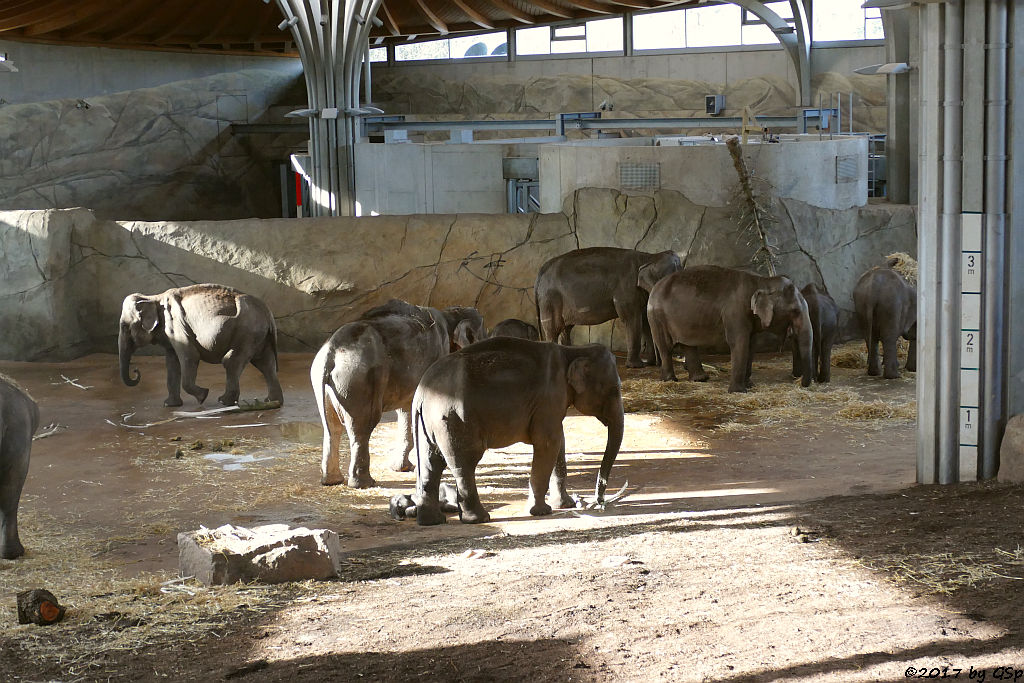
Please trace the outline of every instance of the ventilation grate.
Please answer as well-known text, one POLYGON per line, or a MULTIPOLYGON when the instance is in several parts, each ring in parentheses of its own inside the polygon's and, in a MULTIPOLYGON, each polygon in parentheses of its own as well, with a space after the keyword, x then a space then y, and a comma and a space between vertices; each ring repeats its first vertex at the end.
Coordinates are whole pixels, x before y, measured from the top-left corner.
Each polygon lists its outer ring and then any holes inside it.
POLYGON ((620 188, 626 190, 655 190, 660 189, 660 163, 652 163, 620 162, 618 166, 620 188))

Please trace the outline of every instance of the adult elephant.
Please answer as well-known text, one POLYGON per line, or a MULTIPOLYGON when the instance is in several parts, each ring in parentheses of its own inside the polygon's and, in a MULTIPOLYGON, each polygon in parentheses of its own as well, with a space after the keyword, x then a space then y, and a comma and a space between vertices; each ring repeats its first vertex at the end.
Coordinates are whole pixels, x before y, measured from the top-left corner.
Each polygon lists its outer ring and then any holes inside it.
POLYGON ((741 270, 714 266, 696 266, 673 274, 659 281, 651 291, 647 311, 656 347, 661 356, 662 380, 676 380, 671 352, 676 342, 684 346, 685 367, 691 380, 704 382, 707 378, 698 355, 698 347, 729 344, 731 358, 730 392, 745 392, 751 386, 752 336, 766 329, 782 335, 789 329, 793 332, 802 363, 802 386, 808 387, 813 379, 812 360, 813 333, 806 302, 794 283, 786 276, 766 277, 741 270))
POLYGON ((566 465, 562 422, 570 405, 583 414, 597 417, 608 429, 607 442, 597 478, 596 503, 603 504, 609 474, 621 444, 624 420, 620 383, 613 354, 599 343, 575 347, 510 338, 490 338, 437 361, 424 374, 412 403, 417 455, 417 522, 422 525, 444 523, 438 493, 441 475, 446 466, 452 469, 456 482, 461 520, 465 523, 487 522, 490 516, 480 503, 474 472, 485 450, 522 442, 532 444, 534 453, 530 477, 530 514, 549 515, 553 509, 544 496, 557 507, 575 507, 575 502, 565 489, 566 465))
POLYGON ((411 450, 410 407, 416 387, 425 370, 438 359, 461 346, 472 344, 486 336, 482 317, 474 307, 452 307, 441 310, 416 306, 400 300, 392 300, 367 312, 358 320, 344 325, 336 331, 320 349, 313 360, 310 377, 324 432, 321 480, 322 485, 335 485, 343 482, 339 453, 342 424, 348 434, 351 449, 347 485, 353 488, 367 488, 376 484, 369 471, 369 438, 384 412, 396 409, 405 440, 392 468, 398 471, 412 471, 408 455, 411 450))
POLYGON ((538 329, 533 325, 524 321, 514 318, 509 318, 502 321, 495 325, 488 335, 491 337, 509 337, 529 340, 532 341, 538 341, 540 337, 538 329))
POLYGON ((916 371, 916 318, 917 290, 903 276, 891 268, 876 267, 864 273, 858 281, 853 293, 854 303, 868 350, 868 374, 874 376, 882 374, 885 379, 899 379, 898 339, 901 335, 911 343, 905 369, 912 372, 916 371), (882 367, 879 366, 878 342, 882 344, 883 356, 882 367))
POLYGON ((220 284, 199 284, 170 290, 151 296, 134 293, 124 297, 120 319, 119 344, 120 375, 125 385, 136 386, 141 378, 138 369, 130 374, 130 361, 135 349, 151 344, 162 347, 165 353, 168 395, 164 406, 182 406, 181 387, 202 404, 210 391, 195 384, 199 361, 223 364, 226 374, 225 392, 217 399, 224 405, 236 405, 239 395, 239 378, 247 363, 251 362, 264 375, 268 390, 267 400, 283 402, 283 394, 277 375, 277 328, 272 312, 259 298, 220 284))
POLYGON ((649 326, 645 314, 649 288, 660 279, 681 269, 681 261, 674 251, 665 251, 653 254, 629 249, 610 247, 592 247, 569 252, 553 258, 543 264, 538 273, 535 289, 539 321, 544 339, 568 344, 573 325, 596 325, 619 317, 625 326, 627 338, 627 367, 642 367, 641 346, 646 344, 649 364, 655 364, 649 326))
MULTIPOLYGON (((825 289, 814 283, 809 283, 800 291, 807 304, 813 334, 812 357, 812 368, 816 374, 815 378, 818 383, 830 383, 831 353, 838 331, 838 308, 832 298, 825 289)), ((803 365, 798 344, 793 344, 793 377, 801 376, 803 365)))
POLYGON ((39 408, 30 396, 10 378, 0 375, 0 559, 14 559, 24 554, 24 548, 19 539, 17 515, 21 492, 28 473, 32 438, 39 425, 39 408))

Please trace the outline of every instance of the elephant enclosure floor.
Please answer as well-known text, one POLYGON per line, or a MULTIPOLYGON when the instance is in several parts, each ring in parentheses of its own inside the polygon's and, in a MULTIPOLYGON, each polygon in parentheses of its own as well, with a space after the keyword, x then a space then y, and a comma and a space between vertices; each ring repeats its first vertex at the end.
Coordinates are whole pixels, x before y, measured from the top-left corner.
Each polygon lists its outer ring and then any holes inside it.
MULTIPOLYGON (((605 511, 572 510, 532 519, 524 510, 530 448, 521 444, 486 455, 478 479, 492 523, 423 528, 387 517, 388 497, 414 488, 414 475, 385 468, 399 437, 394 421, 379 426, 371 446, 377 488, 361 491, 319 485, 320 428, 308 380, 309 354, 284 354, 280 361, 285 408, 127 428, 166 420, 162 359, 138 357, 143 383, 132 389, 119 384, 115 356, 95 355, 67 363, 1 363, 40 403, 43 423, 67 427, 34 443, 31 469, 21 504, 21 536, 29 554, 16 561, 0 561, 0 670, 5 680, 217 680, 401 680, 443 677, 456 680, 645 680, 899 679, 909 666, 977 669, 1024 665, 1018 610, 1024 561, 1020 529, 1021 488, 990 485, 914 487, 913 374, 892 382, 866 377, 862 368, 834 368, 832 385, 803 390, 792 383, 786 358, 766 356, 754 363, 755 391, 729 396, 726 375, 714 371, 708 384, 656 382, 656 369, 623 370, 627 431, 610 487, 629 482, 628 496, 605 511), (228 523, 243 525, 282 522, 337 530, 346 555, 338 581, 210 588, 177 581, 176 532, 228 523), (65 621, 54 627, 16 626, 14 594, 32 588, 48 588, 70 607, 65 621)), ((606 434, 594 418, 570 416, 565 421, 571 491, 590 495, 606 434)), ((204 365, 199 380, 215 397, 224 386, 221 369, 204 365)), ((251 367, 243 377, 243 398, 263 397, 261 377, 251 367)), ((711 358, 709 363, 725 370, 727 359, 711 358)))

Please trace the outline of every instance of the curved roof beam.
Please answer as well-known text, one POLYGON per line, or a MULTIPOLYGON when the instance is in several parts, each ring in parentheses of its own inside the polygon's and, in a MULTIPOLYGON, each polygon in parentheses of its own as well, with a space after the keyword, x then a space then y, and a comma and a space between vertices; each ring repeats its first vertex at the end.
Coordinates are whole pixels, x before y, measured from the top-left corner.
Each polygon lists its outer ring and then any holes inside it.
POLYGON ((763 21, 776 36, 793 61, 799 84, 797 106, 810 106, 810 37, 805 9, 801 0, 790 0, 796 28, 792 27, 775 12, 758 0, 729 0, 734 4, 746 9, 763 21))
POLYGON ((490 4, 507 14, 518 22, 531 25, 536 24, 536 20, 533 16, 519 10, 503 0, 485 0, 490 4))
POLYGON ((465 0, 452 0, 453 3, 467 15, 474 24, 486 29, 494 29, 494 22, 490 21, 479 12, 471 7, 465 0))
POLYGON ((439 18, 437 14, 431 10, 424 0, 414 0, 414 4, 422 16, 426 19, 427 23, 442 35, 447 35, 449 31, 447 24, 439 18))

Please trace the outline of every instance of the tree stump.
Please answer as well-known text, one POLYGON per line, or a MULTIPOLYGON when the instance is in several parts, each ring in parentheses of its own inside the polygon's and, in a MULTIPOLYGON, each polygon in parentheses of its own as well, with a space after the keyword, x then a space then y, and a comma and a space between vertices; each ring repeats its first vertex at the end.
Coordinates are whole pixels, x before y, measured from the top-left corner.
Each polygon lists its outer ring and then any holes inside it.
POLYGON ((56 597, 46 589, 34 589, 17 594, 17 608, 19 624, 33 623, 39 625, 48 625, 56 623, 62 620, 65 614, 66 608, 60 605, 56 597))

